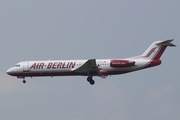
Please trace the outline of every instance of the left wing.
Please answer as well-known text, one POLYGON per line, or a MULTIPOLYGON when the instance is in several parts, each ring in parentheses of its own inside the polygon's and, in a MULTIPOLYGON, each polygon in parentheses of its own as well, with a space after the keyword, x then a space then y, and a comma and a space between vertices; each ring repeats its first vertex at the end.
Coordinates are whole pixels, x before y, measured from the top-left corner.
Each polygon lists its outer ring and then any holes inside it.
POLYGON ((73 72, 83 73, 87 73, 87 75, 96 75, 101 76, 100 72, 97 65, 96 64, 96 60, 94 59, 89 59, 89 60, 85 62, 82 66, 72 71, 75 71, 73 72))

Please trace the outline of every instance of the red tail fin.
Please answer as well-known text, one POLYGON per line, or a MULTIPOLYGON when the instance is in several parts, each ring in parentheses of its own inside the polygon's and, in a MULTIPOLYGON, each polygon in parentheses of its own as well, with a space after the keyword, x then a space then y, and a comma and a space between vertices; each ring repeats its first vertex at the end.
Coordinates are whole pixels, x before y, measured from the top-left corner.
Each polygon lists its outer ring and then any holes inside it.
POLYGON ((174 39, 170 40, 162 41, 157 41, 151 44, 151 45, 141 56, 142 59, 159 60, 162 55, 167 47, 168 46, 175 46, 172 42, 173 40, 174 39))

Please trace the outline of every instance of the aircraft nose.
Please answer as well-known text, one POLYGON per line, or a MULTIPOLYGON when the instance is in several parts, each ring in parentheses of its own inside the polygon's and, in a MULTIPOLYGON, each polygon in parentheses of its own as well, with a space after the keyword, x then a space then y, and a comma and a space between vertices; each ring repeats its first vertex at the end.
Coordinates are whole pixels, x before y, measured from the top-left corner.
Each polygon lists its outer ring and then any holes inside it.
POLYGON ((9 69, 5 72, 9 75, 10 75, 15 71, 11 68, 9 69))

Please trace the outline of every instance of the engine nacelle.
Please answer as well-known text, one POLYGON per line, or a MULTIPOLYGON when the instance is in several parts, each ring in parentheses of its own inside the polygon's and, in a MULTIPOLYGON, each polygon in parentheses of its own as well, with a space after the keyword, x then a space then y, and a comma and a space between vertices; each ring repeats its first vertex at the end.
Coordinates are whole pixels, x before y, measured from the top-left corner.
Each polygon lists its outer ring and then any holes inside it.
POLYGON ((125 60, 111 60, 110 65, 111 67, 120 68, 125 67, 134 66, 135 65, 135 61, 125 60))

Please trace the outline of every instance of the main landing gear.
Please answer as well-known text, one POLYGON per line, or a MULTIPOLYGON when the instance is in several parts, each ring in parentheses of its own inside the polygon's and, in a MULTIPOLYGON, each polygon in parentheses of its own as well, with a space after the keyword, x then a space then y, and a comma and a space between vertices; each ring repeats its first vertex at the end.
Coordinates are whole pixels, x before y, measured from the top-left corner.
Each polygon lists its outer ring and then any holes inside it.
POLYGON ((87 79, 88 82, 92 85, 96 84, 95 83, 95 82, 92 78, 92 76, 89 76, 87 79))

